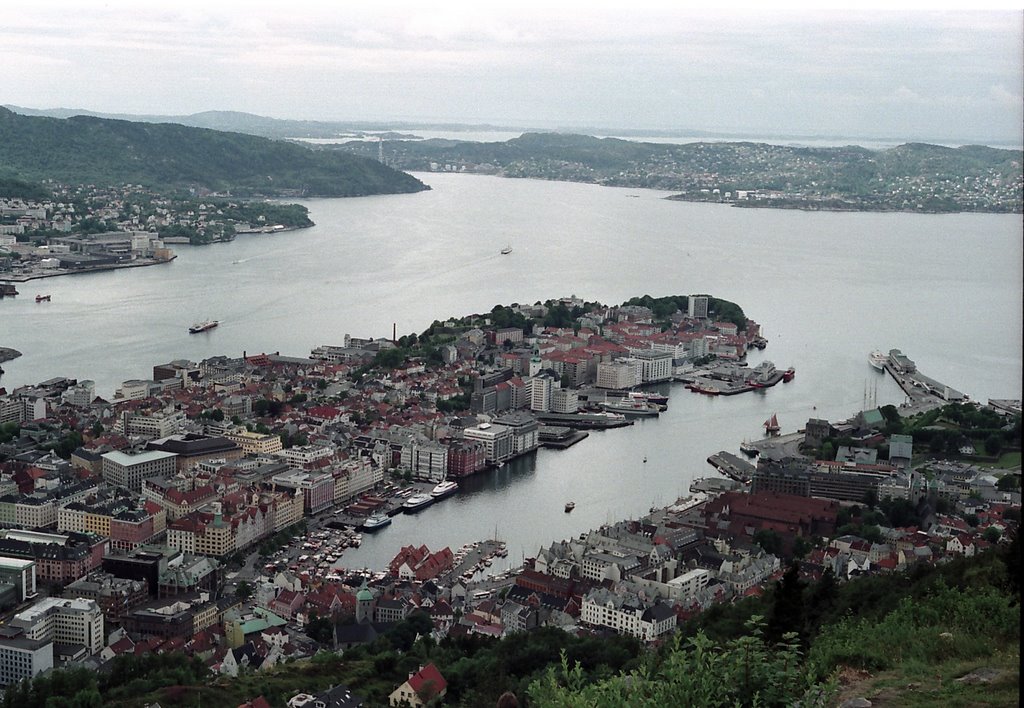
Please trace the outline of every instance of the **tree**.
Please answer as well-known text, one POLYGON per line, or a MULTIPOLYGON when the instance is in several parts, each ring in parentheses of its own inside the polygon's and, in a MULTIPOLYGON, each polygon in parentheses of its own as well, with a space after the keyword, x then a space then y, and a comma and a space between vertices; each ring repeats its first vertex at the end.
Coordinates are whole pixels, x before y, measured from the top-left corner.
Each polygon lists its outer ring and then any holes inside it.
POLYGON ((799 578, 799 565, 794 562, 789 567, 780 581, 776 582, 773 595, 773 603, 767 627, 767 636, 770 641, 781 641, 786 633, 795 632, 800 636, 802 641, 805 636, 804 631, 804 619, 805 607, 803 597, 805 583, 799 578))
POLYGON ((828 461, 834 460, 836 453, 836 449, 834 445, 831 441, 827 440, 822 443, 820 454, 820 459, 828 461))
POLYGON ((984 444, 986 453, 991 456, 996 456, 1001 453, 1003 446, 1003 436, 998 433, 993 433, 986 439, 984 444))
POLYGON ((770 529, 760 529, 753 534, 753 541, 757 544, 767 553, 778 556, 782 555, 782 543, 778 533, 770 529))
POLYGON ((1011 491, 1019 489, 1021 485, 1021 483, 1019 475, 1010 473, 1002 476, 997 483, 997 488, 1003 491, 1011 491))
POLYGON ((329 619, 318 617, 316 613, 312 612, 306 626, 306 634, 315 641, 323 645, 333 644, 334 628, 332 623, 329 619))
POLYGON ((236 586, 235 595, 236 598, 243 602, 251 598, 253 594, 253 586, 248 582, 243 580, 236 586))
POLYGON ((878 503, 878 499, 877 490, 873 488, 867 490, 864 495, 863 502, 869 509, 873 510, 878 503))
POLYGON ((994 526, 990 526, 985 530, 984 537, 989 543, 996 543, 1001 539, 1002 533, 999 528, 994 526))
POLYGON ((796 558, 803 558, 814 548, 813 544, 804 537, 797 537, 794 542, 793 549, 793 556, 796 558))

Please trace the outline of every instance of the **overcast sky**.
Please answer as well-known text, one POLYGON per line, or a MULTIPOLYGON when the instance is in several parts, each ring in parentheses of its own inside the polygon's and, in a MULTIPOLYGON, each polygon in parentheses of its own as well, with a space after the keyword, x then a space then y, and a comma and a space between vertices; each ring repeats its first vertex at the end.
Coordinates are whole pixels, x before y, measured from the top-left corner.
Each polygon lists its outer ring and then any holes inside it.
POLYGON ((199 2, 152 3, 144 2, 61 2, 6 0, 0 18, 0 102, 34 108, 82 108, 100 112, 184 114, 208 110, 237 110, 286 119, 444 121, 534 127, 595 126, 989 142, 1022 143, 1022 44, 1024 12, 1010 3, 990 3, 987 10, 885 10, 881 3, 861 2, 858 10, 813 10, 791 3, 764 10, 767 3, 724 2, 721 11, 680 10, 684 4, 636 0, 625 2, 390 2, 199 2))

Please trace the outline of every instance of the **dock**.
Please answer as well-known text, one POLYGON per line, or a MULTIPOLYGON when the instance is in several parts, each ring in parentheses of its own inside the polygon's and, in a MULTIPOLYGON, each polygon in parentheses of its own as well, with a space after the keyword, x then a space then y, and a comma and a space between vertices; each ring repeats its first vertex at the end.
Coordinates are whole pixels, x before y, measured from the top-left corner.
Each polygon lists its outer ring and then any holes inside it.
POLYGON ((749 483, 756 468, 748 462, 731 453, 725 451, 721 451, 712 455, 707 458, 707 462, 729 478, 744 484, 749 483))
POLYGON ((901 415, 912 415, 940 407, 948 403, 964 402, 970 399, 967 395, 921 373, 913 362, 898 350, 890 350, 889 360, 884 363, 885 370, 896 382, 909 400, 899 408, 901 415))
POLYGON ((467 573, 472 572, 475 576, 479 564, 496 556, 498 552, 504 548, 504 544, 495 540, 486 540, 477 543, 466 553, 465 557, 448 572, 439 576, 438 581, 444 585, 450 585, 467 573))
POLYGON ((547 448, 560 449, 566 449, 588 437, 589 433, 585 431, 575 431, 571 428, 567 426, 552 426, 544 425, 539 428, 538 434, 538 438, 540 445, 547 448))

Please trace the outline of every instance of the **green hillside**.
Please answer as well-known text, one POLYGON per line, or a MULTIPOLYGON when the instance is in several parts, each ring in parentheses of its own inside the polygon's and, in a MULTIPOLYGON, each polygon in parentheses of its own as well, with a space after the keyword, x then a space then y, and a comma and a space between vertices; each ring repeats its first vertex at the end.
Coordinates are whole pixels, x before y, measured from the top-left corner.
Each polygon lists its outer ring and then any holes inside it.
POLYGON ((143 123, 78 116, 65 119, 25 116, 0 108, 0 177, 31 181, 53 180, 75 184, 119 185, 129 183, 155 188, 228 191, 237 196, 328 196, 332 197, 417 192, 428 188, 419 180, 369 159, 340 152, 311 149, 300 145, 252 136, 170 124, 143 123))

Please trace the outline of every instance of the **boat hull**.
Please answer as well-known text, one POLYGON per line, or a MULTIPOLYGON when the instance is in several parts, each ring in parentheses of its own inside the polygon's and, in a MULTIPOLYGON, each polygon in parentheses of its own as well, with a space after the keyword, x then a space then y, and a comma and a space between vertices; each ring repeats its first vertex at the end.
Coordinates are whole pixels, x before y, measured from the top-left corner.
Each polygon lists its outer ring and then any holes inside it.
POLYGON ((432 497, 424 495, 422 498, 418 498, 414 497, 407 501, 402 507, 403 512, 411 514, 419 512, 431 505, 436 500, 432 497))
POLYGON ((443 499, 455 494, 459 488, 457 484, 456 484, 442 488, 435 488, 429 495, 435 500, 443 499))
POLYGON ((368 532, 373 532, 386 527, 392 523, 392 519, 386 516, 381 518, 373 517, 370 518, 360 526, 362 530, 368 532))

